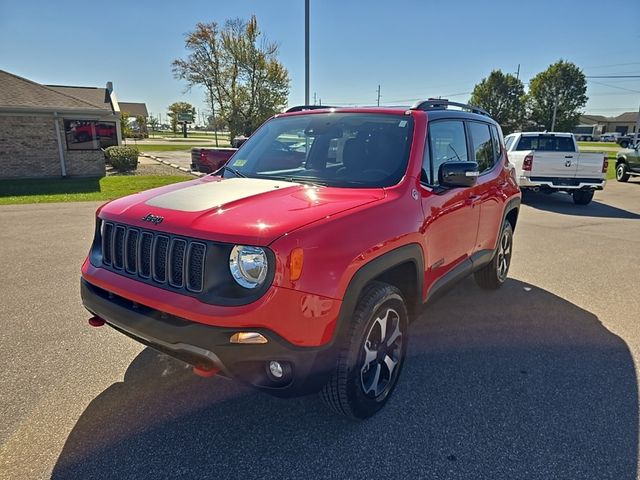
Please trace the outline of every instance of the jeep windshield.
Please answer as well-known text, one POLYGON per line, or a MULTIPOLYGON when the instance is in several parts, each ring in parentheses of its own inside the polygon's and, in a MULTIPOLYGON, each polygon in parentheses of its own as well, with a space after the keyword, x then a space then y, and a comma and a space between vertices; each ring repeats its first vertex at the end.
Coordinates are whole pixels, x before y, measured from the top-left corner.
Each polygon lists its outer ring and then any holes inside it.
POLYGON ((223 172, 225 179, 240 176, 255 178, 273 179, 338 187, 387 187, 397 184, 405 174, 413 130, 413 119, 409 116, 393 114, 343 113, 316 113, 275 118, 265 124, 247 140, 229 162, 223 172))

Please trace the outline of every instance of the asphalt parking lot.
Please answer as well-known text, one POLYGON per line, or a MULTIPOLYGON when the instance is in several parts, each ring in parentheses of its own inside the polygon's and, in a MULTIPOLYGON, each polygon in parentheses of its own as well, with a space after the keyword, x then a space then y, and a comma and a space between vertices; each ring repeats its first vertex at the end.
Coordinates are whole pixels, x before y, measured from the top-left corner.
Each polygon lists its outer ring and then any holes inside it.
POLYGON ((638 361, 640 357, 640 180, 624 184, 610 182, 590 206, 575 206, 568 197, 536 195, 526 198, 516 231, 514 256, 509 279, 504 288, 487 294, 468 280, 429 307, 412 328, 407 362, 395 394, 383 411, 366 422, 355 423, 333 416, 315 396, 281 401, 220 378, 201 379, 184 366, 109 329, 90 328, 79 298, 79 269, 92 237, 95 203, 0 206, 0 264, 3 268, 0 309, 0 412, 0 479, 176 478, 269 478, 634 479, 638 478, 638 361))

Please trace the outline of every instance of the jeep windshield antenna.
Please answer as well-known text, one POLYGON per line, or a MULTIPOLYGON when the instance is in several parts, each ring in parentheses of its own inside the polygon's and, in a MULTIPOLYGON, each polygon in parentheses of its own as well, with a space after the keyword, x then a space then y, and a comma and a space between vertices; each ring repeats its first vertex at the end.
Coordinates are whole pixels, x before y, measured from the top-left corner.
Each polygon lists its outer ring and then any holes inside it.
POLYGON ((448 144, 448 147, 453 151, 455 155, 458 160, 458 161, 462 161, 458 154, 457 153, 457 152, 451 144, 448 144))

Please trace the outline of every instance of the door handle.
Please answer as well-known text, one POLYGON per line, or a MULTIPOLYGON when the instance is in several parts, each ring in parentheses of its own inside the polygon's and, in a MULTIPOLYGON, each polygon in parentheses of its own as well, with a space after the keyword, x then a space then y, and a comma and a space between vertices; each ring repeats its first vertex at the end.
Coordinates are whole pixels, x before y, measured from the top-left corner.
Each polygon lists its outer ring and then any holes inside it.
POLYGON ((478 202, 481 197, 478 195, 471 195, 465 200, 466 205, 473 205, 478 202))

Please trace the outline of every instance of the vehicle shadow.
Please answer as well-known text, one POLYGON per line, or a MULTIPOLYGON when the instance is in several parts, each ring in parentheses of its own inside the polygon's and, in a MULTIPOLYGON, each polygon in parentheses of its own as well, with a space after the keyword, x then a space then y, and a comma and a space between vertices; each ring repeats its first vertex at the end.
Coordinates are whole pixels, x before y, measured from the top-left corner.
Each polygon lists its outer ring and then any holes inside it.
POLYGON ((632 357, 624 341, 606 329, 596 316, 544 290, 512 279, 499 290, 486 293, 467 280, 434 304, 412 325, 408 357, 398 388, 386 407, 376 417, 356 423, 330 414, 315 396, 286 400, 276 399, 220 378, 202 379, 194 376, 182 364, 146 348, 131 364, 122 383, 113 384, 90 403, 69 435, 52 474, 53 479, 118 478, 400 478, 542 479, 561 478, 636 480, 638 457, 638 403, 637 380, 632 357))
POLYGON ((527 192, 523 194, 522 202, 530 207, 545 211, 568 215, 588 217, 605 218, 632 219, 640 219, 640 214, 605 204, 594 199, 589 205, 575 205, 570 195, 562 193, 547 194, 542 193, 527 192))

